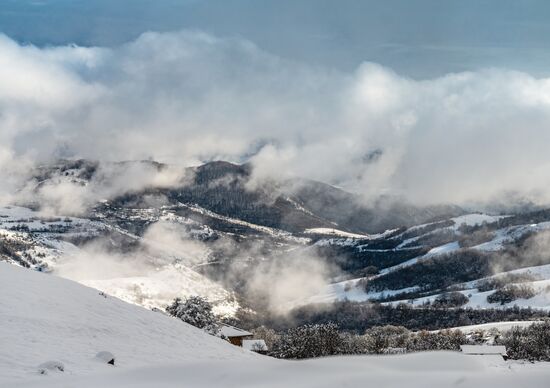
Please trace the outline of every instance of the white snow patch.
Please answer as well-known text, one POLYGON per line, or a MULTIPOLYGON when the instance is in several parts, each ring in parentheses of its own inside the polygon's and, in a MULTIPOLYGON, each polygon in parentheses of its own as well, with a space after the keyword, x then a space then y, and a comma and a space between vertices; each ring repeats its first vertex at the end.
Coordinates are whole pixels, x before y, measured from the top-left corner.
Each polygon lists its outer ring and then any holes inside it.
POLYGON ((294 301, 293 303, 293 307, 309 304, 320 303, 332 303, 330 302, 349 300, 347 301, 361 302, 371 300, 376 300, 404 293, 414 292, 419 290, 418 286, 411 287, 395 290, 386 290, 378 292, 366 292, 361 282, 364 278, 356 278, 327 285, 320 293, 302 300, 294 301))
POLYGON ((411 266, 424 259, 425 259, 440 255, 453 252, 460 249, 459 242, 452 242, 430 249, 426 254, 416 257, 394 266, 385 268, 379 271, 379 276, 383 275, 397 270, 411 266))
POLYGON ((223 316, 233 316, 239 307, 238 303, 234 301, 230 293, 214 282, 197 273, 182 266, 180 267, 166 266, 158 271, 150 273, 146 276, 130 277, 95 280, 79 280, 82 284, 92 287, 130 303, 146 307, 163 309, 177 297, 184 298, 197 295, 207 298, 214 306, 214 313, 223 316))
POLYGON ((304 230, 304 233, 309 234, 314 234, 329 235, 341 237, 345 238, 364 239, 368 239, 372 237, 369 235, 358 234, 347 232, 341 230, 330 228, 311 228, 304 230))
POLYGON ((242 220, 224 216, 201 207, 197 205, 188 205, 180 203, 180 207, 185 207, 198 213, 217 219, 230 223, 237 225, 244 226, 257 231, 271 236, 292 241, 297 243, 304 244, 308 243, 311 239, 296 237, 290 233, 282 230, 260 225, 255 224, 247 222, 242 220))
POLYGON ((502 321, 500 322, 494 322, 482 324, 462 326, 456 327, 451 328, 451 330, 459 330, 464 333, 468 333, 482 330, 487 331, 494 329, 496 329, 502 332, 508 331, 514 327, 521 327, 523 328, 531 326, 533 324, 542 322, 544 321, 502 321))

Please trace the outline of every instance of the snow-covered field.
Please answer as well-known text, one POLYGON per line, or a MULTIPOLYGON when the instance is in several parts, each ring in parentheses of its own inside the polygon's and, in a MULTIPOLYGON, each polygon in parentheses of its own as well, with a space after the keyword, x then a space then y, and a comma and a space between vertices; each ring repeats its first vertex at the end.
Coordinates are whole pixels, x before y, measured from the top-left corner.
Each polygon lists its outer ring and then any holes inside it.
POLYGON ((59 377, 17 385, 21 387, 56 387, 63 386, 84 388, 107 387, 150 387, 161 388, 184 387, 242 387, 331 388, 346 387, 351 388, 400 387, 414 388, 435 387, 439 388, 458 387, 541 388, 546 387, 550 378, 550 369, 549 364, 489 363, 474 356, 464 356, 458 353, 440 352, 395 356, 367 356, 341 357, 292 362, 258 358, 245 363, 233 360, 185 362, 176 365, 147 367, 138 369, 114 369, 91 376, 64 379, 59 377))
POLYGON ((194 328, 176 319, 123 302, 113 297, 101 295, 98 291, 67 280, 0 262, 0 318, 0 386, 5 387, 317 387, 422 387, 429 386, 444 387, 457 386, 542 387, 550 380, 550 363, 529 364, 489 360, 450 352, 426 353, 401 356, 376 356, 338 357, 304 361, 281 361, 253 354, 194 328), (64 371, 50 371, 46 374, 39 374, 39 365, 49 362, 62 363, 64 371), (101 351, 112 352, 115 357, 115 366, 108 365, 94 356, 101 351))
POLYGON ((356 278, 330 284, 326 286, 317 294, 304 299, 297 300, 292 302, 292 307, 296 307, 313 303, 328 303, 345 300, 357 302, 361 302, 369 300, 375 300, 400 294, 418 291, 419 287, 417 286, 396 290, 388 290, 377 292, 366 292, 361 282, 365 278, 356 278))
POLYGON ((501 322, 495 322, 473 325, 461 326, 452 328, 452 330, 459 330, 465 333, 481 330, 486 331, 496 329, 501 332, 507 331, 515 327, 519 327, 524 328, 529 326, 538 321, 505 321, 501 322))
POLYGON ((349 238, 366 239, 371 237, 367 235, 351 233, 336 229, 330 228, 311 228, 305 230, 304 233, 308 234, 312 234, 331 235, 345 238, 349 238))

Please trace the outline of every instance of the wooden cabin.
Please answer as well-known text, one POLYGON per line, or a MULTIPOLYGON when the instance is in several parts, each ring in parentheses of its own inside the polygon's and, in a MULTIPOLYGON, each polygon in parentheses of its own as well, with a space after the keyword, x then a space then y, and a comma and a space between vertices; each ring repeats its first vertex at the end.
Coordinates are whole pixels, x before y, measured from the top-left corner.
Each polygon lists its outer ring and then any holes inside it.
POLYGON ((220 334, 222 338, 227 338, 232 345, 243 347, 243 340, 248 339, 252 339, 253 334, 247 331, 228 325, 222 325, 220 330, 220 334))

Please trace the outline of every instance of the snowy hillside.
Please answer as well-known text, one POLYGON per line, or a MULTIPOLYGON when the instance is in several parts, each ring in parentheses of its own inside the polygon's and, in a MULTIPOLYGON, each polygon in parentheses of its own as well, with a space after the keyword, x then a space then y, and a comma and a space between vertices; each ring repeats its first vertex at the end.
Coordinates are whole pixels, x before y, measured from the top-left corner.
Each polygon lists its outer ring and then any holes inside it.
POLYGON ((335 238, 318 240, 314 244, 333 255, 347 256, 347 260, 340 260, 347 271, 351 273, 347 280, 337 279, 316 295, 293 302, 294 306, 312 303, 322 303, 347 300, 359 302, 366 301, 389 301, 394 305, 404 303, 420 307, 435 300, 450 290, 458 290, 469 299, 463 306, 478 309, 492 308, 529 307, 545 310, 550 309, 550 276, 547 269, 550 259, 548 255, 549 233, 548 211, 544 210, 511 216, 496 216, 479 213, 474 213, 403 229, 374 240, 355 238, 335 238), (529 286, 535 295, 529 298, 519 298, 499 304, 488 302, 486 298, 505 286, 529 286), (478 290, 479 284, 495 278, 490 288, 478 290), (368 268, 367 276, 363 275, 368 268))
MULTIPOLYGON (((45 217, 40 213, 24 207, 9 206, 0 208, 0 246, 5 249, 0 254, 7 262, 37 269, 71 279, 106 292, 128 302, 151 308, 163 308, 175 298, 196 295, 204 296, 214 303, 216 312, 222 315, 232 315, 238 306, 229 292, 216 283, 190 268, 190 264, 205 261, 206 249, 196 250, 170 249, 157 239, 164 236, 149 235, 147 240, 108 222, 74 217, 45 217), (94 239, 115 240, 120 248, 110 249, 91 249, 85 244, 76 245, 69 241, 91 241, 94 239), (145 252, 138 252, 131 254, 116 252, 116 249, 123 250, 124 246, 136 243, 148 244, 149 249, 145 252)), ((162 221, 169 225, 179 226, 188 220, 162 213, 153 219, 162 221)), ((146 220, 154 215, 143 212, 138 220, 146 220)))
POLYGON ((6 264, 0 262, 0 282, 2 289, 0 296, 0 386, 8 386, 6 381, 19 381, 40 377, 46 379, 50 376, 38 376, 37 371, 40 364, 50 361, 59 361, 65 365, 65 375, 83 375, 101 372, 110 366, 95 360, 95 355, 102 350, 115 354, 117 367, 121 369, 135 368, 161 364, 170 364, 201 360, 230 359, 246 359, 253 355, 220 339, 211 336, 174 318, 123 302, 116 298, 102 295, 99 291, 83 286, 71 281, 6 264))
POLYGON ((455 386, 458 381, 464 387, 488 386, 511 387, 543 387, 550 377, 550 369, 546 363, 532 364, 486 360, 450 352, 414 354, 403 356, 336 357, 306 361, 283 361, 255 355, 158 312, 149 311, 123 302, 115 298, 103 296, 97 291, 67 280, 0 263, 0 314, 2 321, 0 328, 0 387, 182 387, 320 387, 357 386, 417 387, 429 385, 440 387, 455 386), (96 357, 97 352, 112 352, 116 360, 114 367, 96 357), (63 365, 63 371, 38 372, 45 365, 63 365))

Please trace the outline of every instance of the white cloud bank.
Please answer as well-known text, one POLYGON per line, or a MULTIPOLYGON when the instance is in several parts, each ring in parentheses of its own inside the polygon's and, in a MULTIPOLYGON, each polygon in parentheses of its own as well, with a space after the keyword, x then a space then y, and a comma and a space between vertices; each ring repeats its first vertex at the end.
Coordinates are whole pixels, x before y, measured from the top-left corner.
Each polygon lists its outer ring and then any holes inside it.
POLYGON ((257 176, 297 175, 338 184, 371 196, 389 192, 404 195, 417 203, 487 201, 509 193, 538 202, 550 202, 550 79, 538 79, 524 73, 498 69, 448 75, 440 78, 418 81, 402 77, 376 64, 366 63, 350 74, 295 63, 270 55, 248 42, 236 39, 221 39, 197 32, 147 33, 134 41, 114 49, 101 48, 21 46, 5 36, 0 36, 0 118, 0 201, 11 194, 28 165, 59 156, 74 156, 104 160, 152 159, 186 166, 210 159, 242 161, 248 157, 255 163, 257 176))

